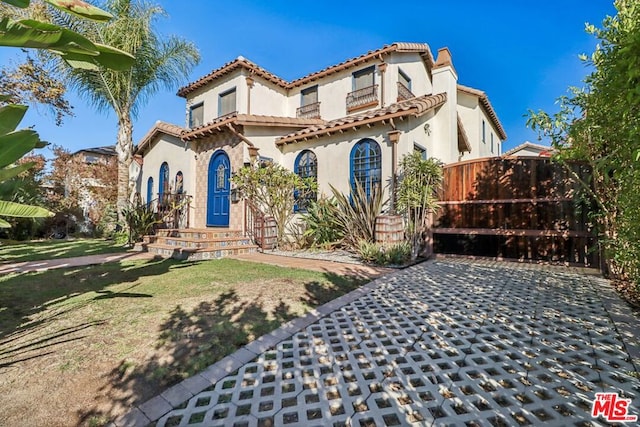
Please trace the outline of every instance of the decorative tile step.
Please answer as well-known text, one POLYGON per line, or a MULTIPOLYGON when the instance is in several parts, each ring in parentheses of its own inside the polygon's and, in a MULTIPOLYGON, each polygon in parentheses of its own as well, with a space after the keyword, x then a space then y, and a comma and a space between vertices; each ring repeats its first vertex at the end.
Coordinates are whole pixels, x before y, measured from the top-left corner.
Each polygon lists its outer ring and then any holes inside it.
POLYGON ((168 245, 173 247, 194 248, 198 249, 201 248, 222 248, 232 246, 252 245, 253 243, 250 237, 231 237, 208 239, 198 239, 174 237, 153 236, 149 236, 148 243, 168 245))
POLYGON ((210 239, 234 237, 244 237, 244 233, 240 230, 224 228, 211 228, 209 229, 161 229, 156 231, 156 236, 161 237, 171 237, 191 239, 210 239))
POLYGON ((203 260, 223 258, 227 256, 234 255, 253 253, 257 251, 257 245, 248 245, 230 246, 222 248, 187 248, 156 243, 152 243, 147 245, 148 252, 156 254, 166 258, 171 258, 185 260, 203 260))

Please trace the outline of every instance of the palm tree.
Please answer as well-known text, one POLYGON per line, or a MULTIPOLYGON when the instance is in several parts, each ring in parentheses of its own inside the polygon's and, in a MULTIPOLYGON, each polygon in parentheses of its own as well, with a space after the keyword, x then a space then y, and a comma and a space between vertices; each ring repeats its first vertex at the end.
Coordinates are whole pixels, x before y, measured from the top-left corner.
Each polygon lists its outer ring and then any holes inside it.
POLYGON ((176 36, 163 37, 153 29, 154 20, 161 16, 167 16, 163 8, 142 0, 106 0, 103 7, 115 17, 110 21, 100 25, 85 20, 75 22, 73 28, 95 40, 129 53, 136 57, 130 70, 119 71, 103 68, 96 70, 88 70, 66 67, 64 72, 70 84, 81 96, 85 98, 99 111, 114 110, 118 120, 118 128, 116 149, 118 156, 118 189, 117 206, 119 219, 123 208, 127 205, 129 194, 129 167, 132 160, 133 142, 133 120, 143 105, 162 88, 174 89, 186 80, 191 70, 200 60, 199 51, 194 44, 176 36))

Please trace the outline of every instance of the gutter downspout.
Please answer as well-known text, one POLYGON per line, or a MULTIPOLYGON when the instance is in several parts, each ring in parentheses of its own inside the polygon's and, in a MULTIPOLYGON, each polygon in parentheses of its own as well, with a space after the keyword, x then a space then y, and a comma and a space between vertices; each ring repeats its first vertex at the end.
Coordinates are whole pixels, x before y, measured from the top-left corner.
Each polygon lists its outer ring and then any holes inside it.
MULTIPOLYGON (((387 67, 387 63, 383 62, 378 66, 380 71, 381 77, 381 81, 380 85, 381 89, 381 108, 385 108, 385 74, 387 67)), ((380 59, 382 62, 382 57, 380 59)))
POLYGON ((255 80, 250 76, 246 76, 247 92, 247 114, 251 114, 251 89, 253 88, 255 80))
POLYGON ((387 136, 391 144, 392 152, 392 172, 391 189, 390 206, 390 210, 391 214, 396 214, 396 199, 397 177, 397 171, 398 167, 397 162, 397 147, 399 140, 400 136, 402 132, 396 129, 396 128, 392 118, 390 122, 392 127, 392 131, 387 132, 387 136))

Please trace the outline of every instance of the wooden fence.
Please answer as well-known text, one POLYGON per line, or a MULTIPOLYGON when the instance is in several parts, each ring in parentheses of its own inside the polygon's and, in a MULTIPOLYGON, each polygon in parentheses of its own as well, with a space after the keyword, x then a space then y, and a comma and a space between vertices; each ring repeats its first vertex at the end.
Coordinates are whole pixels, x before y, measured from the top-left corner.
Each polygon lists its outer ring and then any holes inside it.
POLYGON ((591 171, 587 165, 575 163, 568 167, 545 158, 535 157, 514 158, 488 158, 462 162, 445 166, 443 190, 440 199, 440 210, 436 216, 433 232, 436 252, 573 263, 598 267, 597 241, 587 218, 591 207, 581 196, 584 192, 573 174, 585 182, 590 182, 591 171))

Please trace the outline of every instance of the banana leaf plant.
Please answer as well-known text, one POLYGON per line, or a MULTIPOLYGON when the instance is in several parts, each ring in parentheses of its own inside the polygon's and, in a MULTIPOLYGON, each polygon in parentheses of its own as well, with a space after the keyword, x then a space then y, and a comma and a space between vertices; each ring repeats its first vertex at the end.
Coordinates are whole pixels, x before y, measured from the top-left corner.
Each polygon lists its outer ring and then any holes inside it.
MULTIPOLYGON (((16 130, 28 107, 21 105, 10 104, 0 107, 0 183, 10 180, 32 167, 33 163, 27 162, 16 166, 16 162, 31 150, 43 147, 47 144, 40 140, 38 133, 30 129, 16 130)), ((13 195, 0 193, 0 224, 0 228, 7 228, 11 225, 1 217, 25 217, 30 218, 45 217, 53 215, 48 210, 40 207, 16 203, 8 200, 13 195)), ((0 100, 7 99, 0 96, 0 100)))
MULTIPOLYGON (((126 70, 131 67, 135 58, 131 55, 118 49, 94 42, 75 32, 59 26, 31 19, 13 20, 7 17, 0 17, 0 46, 23 48, 45 49, 58 55, 72 67, 81 69, 96 70, 102 67, 118 71, 126 70)), ((25 105, 8 104, 0 107, 0 183, 10 180, 32 167, 32 163, 17 164, 18 160, 33 149, 46 147, 46 142, 41 141, 37 132, 31 129, 16 130, 27 110, 25 105)), ((13 194, 4 194, 0 193, 0 228, 8 228, 11 224, 1 217, 13 217, 34 218, 52 216, 51 212, 41 207, 22 204, 11 201, 13 194)), ((67 13, 98 22, 105 22, 113 18, 111 14, 81 0, 44 0, 49 4, 67 13)), ((30 0, 0 0, 0 2, 19 8, 28 8, 30 0)), ((0 94, 0 105, 7 103, 10 98, 0 94)))
MULTIPOLYGON (((120 71, 129 69, 132 65, 134 60, 133 56, 121 50, 109 46, 94 42, 75 32, 60 26, 31 19, 14 20, 3 16, 0 20, 0 46, 27 48, 46 49, 58 55, 71 66, 75 68, 90 70, 96 70, 102 67, 120 71)), ((111 14, 81 0, 44 0, 49 4, 67 13, 98 22, 105 22, 112 18, 111 14)), ((0 0, 4 3, 20 8, 28 8, 30 0, 0 0)))

